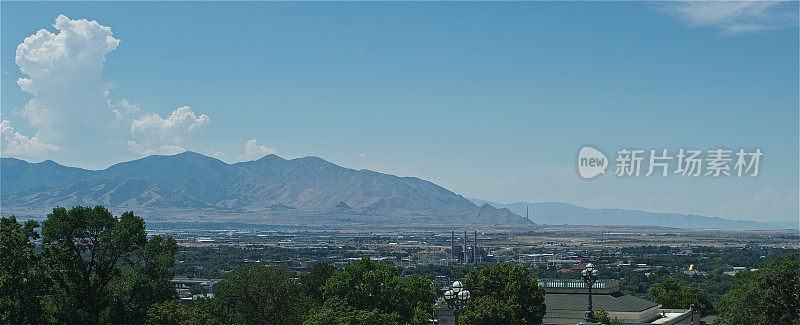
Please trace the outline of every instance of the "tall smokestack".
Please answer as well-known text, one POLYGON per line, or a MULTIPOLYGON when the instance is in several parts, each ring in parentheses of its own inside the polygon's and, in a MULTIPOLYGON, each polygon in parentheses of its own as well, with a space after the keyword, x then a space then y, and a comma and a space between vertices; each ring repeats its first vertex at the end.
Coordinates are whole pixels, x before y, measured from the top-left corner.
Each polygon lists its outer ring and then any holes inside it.
POLYGON ((455 250, 454 235, 454 231, 451 231, 451 258, 455 257, 455 250))
POLYGON ((475 263, 477 262, 476 258, 477 244, 477 233, 478 232, 474 231, 474 236, 472 256, 472 262, 475 263))
POLYGON ((463 248, 464 248, 463 255, 463 262, 466 263, 467 263, 467 240, 468 242, 467 236, 467 232, 465 229, 464 233, 464 237, 463 248))

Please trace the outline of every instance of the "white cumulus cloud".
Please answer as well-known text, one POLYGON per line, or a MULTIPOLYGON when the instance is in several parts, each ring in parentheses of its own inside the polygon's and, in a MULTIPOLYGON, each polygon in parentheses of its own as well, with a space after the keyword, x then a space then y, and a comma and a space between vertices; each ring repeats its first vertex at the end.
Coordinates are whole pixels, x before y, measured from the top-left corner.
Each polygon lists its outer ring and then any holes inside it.
POLYGON ((262 145, 257 144, 256 138, 248 140, 245 144, 244 154, 242 160, 253 160, 258 159, 267 155, 275 153, 275 150, 262 145))
POLYGON ((206 114, 196 115, 189 106, 183 106, 172 112, 167 118, 163 118, 157 114, 152 113, 146 114, 137 119, 132 120, 130 131, 133 138, 128 141, 128 145, 131 150, 144 154, 173 154, 186 151, 186 147, 193 139, 193 135, 206 126, 211 121, 206 114))
MULTIPOLYGON (((197 113, 187 106, 178 108, 165 117, 148 111, 135 102, 113 97, 110 85, 101 78, 108 56, 118 48, 120 40, 115 38, 111 28, 93 20, 81 19, 74 20, 60 14, 53 25, 54 29, 42 29, 32 34, 17 46, 15 61, 24 77, 16 79, 21 91, 31 95, 31 99, 14 113, 24 121, 28 121, 34 137, 25 136, 13 128, 10 121, 2 121, 2 154, 18 156, 22 158, 49 158, 81 164, 85 167, 95 168, 119 161, 123 157, 131 155, 176 154, 190 149, 213 152, 215 156, 226 157, 219 149, 197 141, 202 132, 210 122, 209 115, 197 113)), ((259 157, 275 151, 256 143, 254 139, 246 143, 244 152, 234 156, 241 157, 259 157)))
POLYGON ((60 14, 54 22, 55 32, 42 29, 29 36, 17 47, 15 61, 25 77, 17 80, 20 89, 33 95, 18 114, 27 119, 36 132, 36 137, 30 138, 4 131, 4 143, 11 144, 3 147, 4 154, 21 155, 34 152, 42 154, 55 152, 55 148, 61 148, 60 153, 70 156, 69 160, 98 159, 98 152, 124 152, 126 140, 128 149, 140 154, 173 154, 185 151, 192 135, 209 123, 209 117, 204 114, 198 116, 188 107, 179 108, 166 118, 146 111, 136 103, 125 100, 113 100, 107 83, 102 80, 101 75, 104 69, 107 55, 118 47, 120 40, 114 37, 111 28, 94 21, 83 19, 73 20, 60 14), (34 149, 25 151, 20 148, 24 143, 34 149))
POLYGON ((114 50, 119 44, 121 40, 114 38, 110 28, 100 25, 97 21, 77 20, 71 20, 63 15, 59 15, 56 19, 54 26, 59 32, 53 33, 43 29, 28 37, 17 47, 16 52, 15 62, 23 73, 29 76, 28 78, 19 78, 17 82, 24 91, 37 95, 43 90, 47 90, 54 84, 61 84, 79 77, 91 77, 99 81, 99 75, 103 70, 105 55, 114 50))
POLYGON ((108 120, 114 115, 106 104, 107 86, 101 78, 107 54, 113 51, 121 42, 114 37, 109 27, 100 25, 97 21, 79 20, 72 20, 62 14, 55 19, 55 33, 42 29, 27 37, 16 49, 15 62, 26 77, 16 80, 21 89, 33 96, 20 112, 36 129, 37 136, 44 141, 61 144, 68 144, 74 140, 94 142, 103 139, 108 130, 108 120))
POLYGON ((36 136, 32 137, 28 137, 21 134, 17 131, 15 129, 8 120, 3 120, 0 124, 0 137, 2 140, 2 150, 4 154, 16 155, 26 157, 41 157, 48 154, 59 150, 57 146, 41 142, 36 136))

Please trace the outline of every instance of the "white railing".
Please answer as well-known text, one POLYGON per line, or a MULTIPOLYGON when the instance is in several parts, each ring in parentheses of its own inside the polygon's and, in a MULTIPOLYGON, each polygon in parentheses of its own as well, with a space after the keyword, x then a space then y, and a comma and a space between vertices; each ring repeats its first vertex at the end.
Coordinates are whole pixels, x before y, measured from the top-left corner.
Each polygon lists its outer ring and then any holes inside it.
MULTIPOLYGON (((561 279, 557 280, 551 279, 542 279, 538 280, 538 284, 546 288, 563 288, 586 289, 586 284, 581 280, 561 279)), ((612 280, 597 280, 592 287, 594 289, 602 289, 612 287, 616 287, 617 285, 616 281, 612 280)))

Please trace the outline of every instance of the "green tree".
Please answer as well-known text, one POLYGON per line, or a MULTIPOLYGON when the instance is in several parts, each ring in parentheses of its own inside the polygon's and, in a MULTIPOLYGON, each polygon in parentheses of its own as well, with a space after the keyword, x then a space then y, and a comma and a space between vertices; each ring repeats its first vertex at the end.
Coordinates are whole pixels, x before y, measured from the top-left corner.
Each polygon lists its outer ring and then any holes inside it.
POLYGON ((523 265, 513 264, 504 262, 484 267, 478 272, 471 270, 464 280, 465 288, 470 291, 471 297, 466 308, 462 314, 461 318, 465 324, 541 324, 545 313, 544 297, 545 293, 544 288, 539 287, 537 281, 529 275, 529 270, 523 265))
POLYGON ((153 304, 147 311, 147 319, 146 324, 151 325, 211 325, 218 324, 218 321, 214 318, 206 311, 198 307, 183 306, 176 300, 171 300, 160 303, 153 304))
POLYGON ((104 311, 102 318, 103 323, 122 323, 126 324, 143 323, 146 318, 146 313, 152 304, 176 299, 177 295, 170 281, 173 277, 171 270, 174 266, 177 249, 177 242, 173 239, 153 236, 142 249, 135 252, 125 260, 126 267, 122 268, 120 274, 111 281, 108 287, 110 303, 104 311))
POLYGON ((296 274, 285 268, 270 268, 261 265, 237 269, 226 279, 214 286, 213 315, 219 318, 222 323, 273 324, 301 324, 306 311, 310 308, 310 299, 304 295, 302 286, 295 280, 296 274))
POLYGON ((699 288, 693 287, 688 288, 682 285, 672 278, 668 278, 662 282, 654 284, 650 289, 650 294, 655 302, 661 304, 663 308, 682 309, 689 309, 692 305, 704 315, 710 314, 715 312, 710 296, 705 292, 699 288))
POLYGON ((371 311, 376 310, 384 314, 398 314, 402 323, 410 323, 430 318, 433 313, 433 306, 436 296, 430 281, 417 275, 411 275, 404 279, 400 277, 395 266, 391 264, 374 262, 368 258, 364 258, 346 267, 343 271, 335 273, 326 283, 323 290, 325 299, 337 298, 342 300, 349 306, 362 311, 371 311))
POLYGON ((301 284, 307 296, 310 297, 315 304, 320 305, 324 302, 323 295, 323 287, 326 281, 335 273, 336 269, 331 265, 327 263, 317 263, 308 274, 301 277, 301 284))
POLYGON ((34 252, 35 245, 31 242, 39 237, 35 229, 39 226, 36 221, 30 220, 22 224, 18 223, 14 215, 9 218, 3 217, 0 221, 0 269, 0 323, 7 324, 21 324, 40 323, 44 321, 41 297, 46 291, 46 279, 40 270, 40 255, 34 252))
POLYGON ((312 310, 306 319, 304 324, 311 325, 325 325, 329 324, 350 325, 363 325, 382 324, 387 325, 400 324, 400 315, 395 312, 390 314, 386 314, 377 309, 374 309, 369 311, 357 309, 350 306, 343 300, 337 297, 334 297, 325 301, 321 308, 312 310))
POLYGON ((402 299, 409 299, 407 304, 401 303, 403 311, 409 308, 412 309, 411 318, 407 323, 414 324, 423 324, 429 319, 433 317, 435 308, 434 304, 436 297, 432 282, 426 278, 416 275, 410 275, 402 279, 400 290, 402 299))
POLYGON ((733 288, 721 298, 719 305, 719 318, 714 321, 724 324, 800 324, 800 261, 797 253, 778 258, 770 263, 764 264, 756 271, 747 271, 738 273, 733 288))
POLYGON ((68 210, 61 207, 55 208, 43 224, 42 231, 45 261, 48 267, 47 271, 54 283, 54 293, 44 298, 47 311, 56 321, 67 323, 94 323, 119 321, 126 322, 142 322, 148 304, 172 297, 165 294, 170 275, 164 270, 174 263, 174 243, 171 239, 166 242, 158 236, 147 241, 144 220, 130 212, 125 212, 118 219, 102 206, 92 208, 78 206, 68 210), (115 303, 115 298, 125 301, 115 303))

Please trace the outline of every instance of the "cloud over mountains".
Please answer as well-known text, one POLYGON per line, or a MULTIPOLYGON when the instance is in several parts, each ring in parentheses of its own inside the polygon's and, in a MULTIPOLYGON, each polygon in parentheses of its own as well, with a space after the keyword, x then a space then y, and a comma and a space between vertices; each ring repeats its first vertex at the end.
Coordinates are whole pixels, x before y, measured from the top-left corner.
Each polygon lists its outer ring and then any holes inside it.
POLYGON ((128 141, 128 145, 135 151, 146 155, 157 154, 175 154, 188 150, 180 145, 186 143, 193 133, 198 132, 211 121, 205 113, 198 116, 187 106, 176 109, 168 118, 163 118, 156 114, 146 114, 132 121, 130 131, 133 139, 128 141))
MULTIPOLYGON (((2 119, 2 153, 28 159, 49 158, 67 154, 72 155, 74 159, 96 156, 98 151, 119 151, 122 147, 141 156, 155 154, 173 154, 189 150, 204 150, 196 140, 211 121, 209 115, 194 112, 188 105, 177 108, 165 117, 142 108, 136 102, 115 98, 108 83, 102 79, 108 55, 117 49, 122 41, 115 37, 110 27, 102 25, 98 21, 83 19, 74 20, 60 14, 55 21, 53 32, 43 28, 30 36, 17 46, 15 62, 25 76, 17 80, 20 89, 32 96, 23 108, 15 113, 27 120, 28 124, 24 129, 34 134, 26 134, 6 119, 2 119)), ((275 151, 264 146, 256 145, 254 139, 246 142, 241 154, 230 155, 235 158, 256 159, 275 151)))

